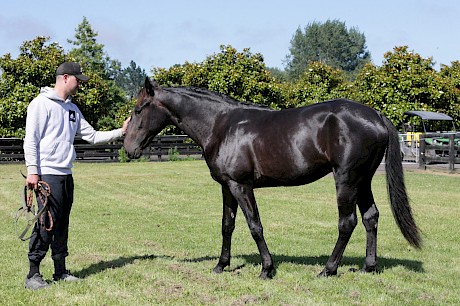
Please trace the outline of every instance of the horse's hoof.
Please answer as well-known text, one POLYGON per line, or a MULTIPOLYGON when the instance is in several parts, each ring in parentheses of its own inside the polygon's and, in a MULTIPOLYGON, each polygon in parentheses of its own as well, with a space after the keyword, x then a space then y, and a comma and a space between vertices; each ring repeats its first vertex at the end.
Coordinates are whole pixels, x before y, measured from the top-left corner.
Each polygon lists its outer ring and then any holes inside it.
POLYGON ((337 271, 331 272, 333 271, 328 271, 327 269, 323 269, 323 271, 316 276, 319 277, 326 277, 333 276, 337 275, 337 271))
POLYGON ((225 268, 219 265, 217 265, 213 270, 213 272, 217 274, 221 274, 223 271, 224 269, 225 268))
POLYGON ((259 276, 259 278, 265 280, 269 280, 273 278, 273 276, 268 273, 264 272, 262 272, 259 276))
POLYGON ((270 269, 266 271, 263 270, 259 276, 259 278, 265 280, 269 280, 273 278, 276 273, 276 270, 274 269, 270 269))
POLYGON ((374 273, 376 272, 376 268, 374 267, 364 267, 359 271, 362 273, 374 273))

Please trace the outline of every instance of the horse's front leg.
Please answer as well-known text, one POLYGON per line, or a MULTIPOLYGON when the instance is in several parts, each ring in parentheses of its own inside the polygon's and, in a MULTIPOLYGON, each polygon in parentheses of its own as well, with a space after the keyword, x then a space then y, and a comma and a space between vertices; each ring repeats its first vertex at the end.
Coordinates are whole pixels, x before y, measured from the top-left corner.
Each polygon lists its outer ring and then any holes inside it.
POLYGON ((252 236, 256 243, 262 260, 262 271, 259 278, 268 279, 273 277, 275 273, 275 270, 272 258, 263 235, 263 230, 252 186, 245 184, 241 184, 234 181, 229 181, 228 183, 229 189, 235 199, 236 199, 244 214, 252 236))
POLYGON ((238 204, 236 200, 231 193, 227 186, 222 185, 222 189, 223 205, 222 228, 222 239, 223 237, 221 253, 219 260, 216 266, 213 270, 216 273, 222 273, 225 267, 230 265, 231 251, 231 241, 233 232, 235 227, 235 223, 238 204))

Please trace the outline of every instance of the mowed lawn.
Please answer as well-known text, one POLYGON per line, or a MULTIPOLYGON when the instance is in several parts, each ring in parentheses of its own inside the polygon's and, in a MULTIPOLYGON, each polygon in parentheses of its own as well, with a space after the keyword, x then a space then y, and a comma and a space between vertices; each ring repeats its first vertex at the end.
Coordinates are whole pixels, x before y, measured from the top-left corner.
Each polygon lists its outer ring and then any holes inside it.
MULTIPOLYGON (((401 235, 393 219, 387 198, 384 172, 378 172, 374 178, 373 188, 380 214, 378 245, 378 273, 365 274, 349 271, 361 267, 365 254, 365 231, 360 221, 345 252, 337 277, 317 278, 333 249, 337 236, 337 213, 333 176, 328 176, 314 183, 300 187, 257 189, 256 194, 266 240, 276 264, 277 273, 273 280, 263 281, 258 278, 261 269, 260 258, 241 211, 238 212, 236 229, 234 233, 231 266, 219 275, 211 272, 220 255, 222 206, 220 185, 212 180, 204 161, 124 163, 99 164, 77 163, 74 168, 75 200, 71 217, 68 268, 83 280, 78 283, 56 283, 46 290, 31 292, 22 287, 28 268, 27 256, 28 244, 17 238, 12 216, 20 206, 23 181, 19 170, 25 171, 25 165, 0 165, 0 300, 2 305, 297 305, 460 305, 460 175, 424 172, 406 172, 406 181, 418 225, 423 230, 424 248, 420 251, 411 248, 401 235)), ((52 278, 53 264, 49 253, 42 265, 42 273, 47 281, 52 278)))

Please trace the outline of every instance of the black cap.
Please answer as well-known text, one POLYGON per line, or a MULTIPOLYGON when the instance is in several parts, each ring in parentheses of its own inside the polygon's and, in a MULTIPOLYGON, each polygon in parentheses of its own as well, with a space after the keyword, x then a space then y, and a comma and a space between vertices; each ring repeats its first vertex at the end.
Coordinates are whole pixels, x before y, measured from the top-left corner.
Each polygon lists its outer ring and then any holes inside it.
POLYGON ((81 81, 85 82, 89 80, 89 77, 83 74, 82 71, 81 67, 78 63, 70 62, 65 62, 58 67, 56 71, 56 76, 66 74, 75 76, 75 77, 81 81))

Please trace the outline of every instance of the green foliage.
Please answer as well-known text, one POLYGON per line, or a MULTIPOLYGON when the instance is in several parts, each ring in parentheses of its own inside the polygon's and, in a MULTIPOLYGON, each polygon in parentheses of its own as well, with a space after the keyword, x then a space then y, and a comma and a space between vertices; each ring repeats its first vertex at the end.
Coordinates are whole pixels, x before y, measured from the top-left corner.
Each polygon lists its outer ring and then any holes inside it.
POLYGON ((86 17, 84 17, 82 21, 75 30, 75 40, 68 39, 67 42, 75 46, 69 53, 69 56, 78 62, 88 70, 103 76, 107 76, 107 69, 110 65, 110 58, 105 53, 103 44, 97 43, 97 37, 98 33, 94 31, 86 17))
POLYGON ((446 113, 452 116, 457 119, 457 127, 460 127, 460 61, 455 61, 450 64, 452 66, 442 65, 440 72, 440 74, 443 79, 445 83, 444 89, 446 90, 445 95, 449 99, 447 104, 445 108, 446 113))
POLYGON ((39 92, 41 87, 47 86, 55 82, 55 70, 58 65, 64 61, 65 57, 62 47, 55 43, 49 43, 49 37, 37 37, 36 39, 24 42, 20 49, 20 53, 16 59, 12 59, 9 53, 0 58, 0 68, 2 72, 0 80, 0 136, 5 137, 23 137, 25 133, 25 123, 27 108, 30 102, 39 92))
POLYGON ((120 163, 125 163, 129 161, 130 160, 126 151, 124 147, 121 147, 118 151, 118 159, 120 163))
MULTIPOLYGON (((460 61, 452 62, 451 66, 443 65, 439 71, 435 71, 432 58, 425 58, 403 46, 386 53, 382 66, 376 66, 369 62, 370 57, 365 48, 365 37, 355 29, 346 29, 345 23, 335 20, 321 24, 316 22, 308 25, 304 32, 299 28, 293 38, 286 70, 265 67, 262 54, 253 54, 248 47, 241 52, 229 45, 220 47, 220 52, 209 56, 201 63, 186 63, 168 68, 154 68, 153 77, 163 86, 197 86, 228 95, 238 100, 267 105, 276 109, 303 106, 326 100, 343 97, 357 100, 385 114, 399 127, 404 110, 432 110, 450 114, 460 125, 460 61)), ((104 50, 104 45, 97 43, 97 32, 93 30, 87 19, 76 27, 75 40, 67 40, 75 47, 66 54, 61 46, 56 43, 50 43, 48 37, 39 37, 20 46, 20 53, 17 59, 12 59, 10 53, 0 57, 0 137, 23 137, 27 106, 43 86, 53 86, 56 66, 65 61, 76 61, 82 64, 85 73, 90 77, 90 81, 82 84, 73 101, 79 106, 87 120, 98 130, 118 128, 132 111, 137 93, 145 78, 145 71, 132 62, 123 70, 119 61, 110 59, 104 50)), ((182 133, 172 126, 162 132, 169 135, 182 133)))
POLYGON ((287 106, 299 107, 326 100, 346 96, 347 84, 345 80, 343 71, 318 62, 311 62, 307 69, 302 75, 297 82, 294 82, 290 85, 284 87, 284 94, 287 102, 287 106))
POLYGON ((356 28, 347 29, 345 23, 338 20, 329 20, 324 23, 317 22, 309 23, 303 30, 299 27, 295 33, 291 41, 290 53, 286 57, 286 69, 291 79, 297 79, 305 70, 308 65, 313 62, 320 62, 332 67, 341 69, 348 72, 358 70, 366 63, 370 61, 370 54, 366 49, 366 40, 364 34, 359 32, 356 28))
POLYGON ((168 69, 158 68, 154 68, 154 78, 158 81, 160 85, 169 86, 192 86, 204 88, 227 95, 238 100, 267 105, 275 105, 281 100, 281 92, 279 82, 270 74, 265 65, 261 54, 252 54, 249 49, 244 49, 242 53, 230 46, 220 46, 221 52, 210 56, 206 60, 201 63, 186 63, 183 65, 177 65, 168 69))
POLYGON ((127 100, 123 91, 116 83, 113 79, 113 76, 118 74, 118 70, 120 70, 119 63, 111 60, 104 50, 104 45, 98 44, 96 40, 98 34, 92 28, 85 16, 82 22, 77 28, 74 41, 70 40, 67 41, 76 47, 69 52, 69 57, 75 61, 81 63, 85 73, 91 78, 87 83, 81 84, 81 88, 77 93, 73 100, 79 107, 87 120, 97 129, 108 130, 116 128, 120 126, 124 119, 119 118, 119 110, 127 105, 127 100))
POLYGON ((288 76, 286 72, 286 71, 279 69, 281 68, 273 67, 267 67, 267 69, 270 73, 276 80, 280 82, 284 82, 288 81, 288 76))
POLYGON ((116 84, 125 91, 127 97, 130 99, 137 97, 137 94, 144 84, 145 79, 147 76, 144 69, 141 69, 141 67, 137 66, 135 62, 131 61, 129 66, 121 70, 119 74, 115 78, 116 84))
POLYGON ((173 150, 173 148, 170 148, 168 151, 168 157, 169 161, 180 161, 180 157, 179 156, 180 154, 176 146, 173 150))
POLYGON ((113 81, 113 76, 120 74, 121 69, 117 61, 112 61, 104 52, 103 45, 96 42, 97 34, 91 27, 86 17, 76 30, 75 41, 69 40, 75 47, 66 55, 63 48, 56 43, 49 43, 49 37, 38 37, 31 41, 24 42, 20 49, 20 53, 17 59, 12 59, 10 53, 0 58, 0 68, 2 72, 0 80, 0 137, 23 137, 27 107, 31 100, 37 96, 41 87, 54 85, 55 79, 55 68, 65 61, 75 61, 81 63, 85 74, 90 77, 89 82, 81 84, 81 88, 73 98, 73 102, 77 104, 82 111, 86 119, 97 129, 107 130, 120 127, 132 109, 133 102, 128 102, 124 96, 128 95, 113 81))
POLYGON ((458 102, 459 96, 452 86, 454 81, 456 68, 449 69, 445 67, 442 73, 436 72, 433 68, 433 62, 431 58, 423 58, 418 54, 408 50, 407 46, 395 47, 394 52, 387 52, 384 57, 383 65, 379 67, 369 64, 364 67, 353 86, 352 97, 361 102, 385 114, 399 127, 403 113, 408 110, 425 110, 445 112, 458 118, 458 102))

